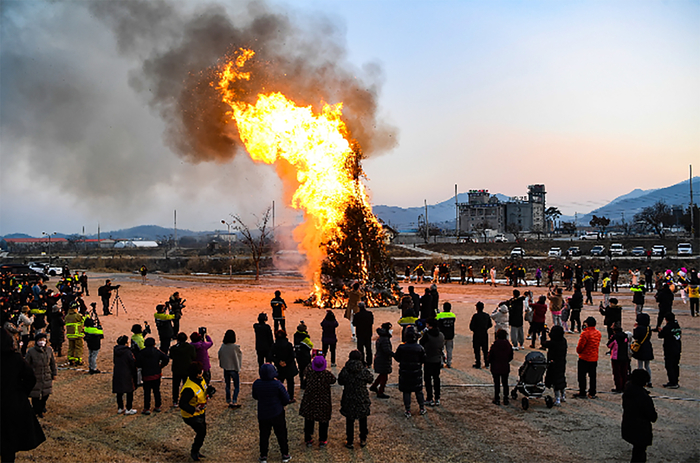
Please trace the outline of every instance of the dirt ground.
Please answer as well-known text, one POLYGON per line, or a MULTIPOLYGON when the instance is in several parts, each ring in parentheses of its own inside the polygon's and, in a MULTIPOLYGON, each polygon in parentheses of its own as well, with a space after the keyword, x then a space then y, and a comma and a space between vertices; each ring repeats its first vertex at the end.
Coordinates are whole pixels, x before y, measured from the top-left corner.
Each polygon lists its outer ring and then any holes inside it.
MULTIPOLYGON (((291 333, 301 319, 307 323, 313 342, 320 346, 320 323, 325 311, 292 303, 295 299, 308 296, 308 285, 298 277, 266 276, 258 284, 250 280, 207 277, 150 276, 145 286, 137 276, 128 274, 92 274, 90 302, 98 302, 97 288, 107 276, 121 286, 120 295, 128 312, 102 319, 105 337, 97 364, 104 373, 91 376, 85 371, 62 369, 59 373, 42 422, 48 440, 33 452, 19 452, 17 461, 63 461, 126 462, 187 461, 194 433, 181 419, 178 411, 167 406, 172 403, 169 378, 162 381, 164 411, 155 415, 118 416, 115 398, 111 391, 112 349, 118 336, 129 333, 130 325, 147 320, 153 326, 154 305, 165 301, 176 289, 187 300, 180 330, 190 333, 205 325, 216 345, 211 349, 213 379, 218 390, 207 410, 208 433, 202 452, 209 461, 258 461, 256 402, 251 398, 251 383, 258 377, 252 325, 261 311, 270 312, 269 302, 277 288, 288 303, 287 326, 291 333), (226 329, 235 329, 243 352, 241 409, 231 410, 226 407, 222 371, 218 366, 217 353, 226 329)), ((517 400, 505 407, 491 404, 492 390, 490 372, 471 368, 474 361, 468 324, 477 301, 482 300, 490 313, 499 301, 508 298, 512 288, 501 286, 494 288, 480 284, 461 286, 455 283, 439 285, 440 301, 451 301, 457 317, 454 368, 442 370, 442 406, 430 408, 425 416, 404 417, 396 364, 389 379, 388 400, 373 399, 368 447, 345 450, 345 421, 339 412, 342 387, 333 387, 333 418, 330 424, 330 442, 326 449, 308 448, 303 443, 303 419, 298 415, 299 401, 287 407, 290 448, 294 461, 361 461, 534 462, 629 461, 632 447, 620 438, 621 396, 604 392, 613 387, 611 370, 605 347, 601 345, 598 372, 599 399, 591 400, 570 399, 559 408, 547 409, 543 399, 532 400, 526 412, 517 400)), ((648 449, 649 461, 700 462, 700 391, 700 318, 690 318, 688 306, 678 301, 674 308, 683 331, 680 390, 665 390, 660 385, 666 382, 661 341, 654 336, 653 342, 656 359, 652 363, 653 394, 691 400, 654 399, 660 418, 654 426, 654 445, 648 449)), ((338 309, 339 328, 338 367, 331 370, 337 375, 353 347, 349 325, 338 309)), ((567 335, 569 346, 567 380, 570 388, 576 386, 576 335, 567 335)), ((623 289, 617 296, 625 307, 623 325, 627 331, 632 329, 634 313, 629 292, 623 289)), ((396 324, 399 311, 394 307, 374 309, 375 327, 386 320, 396 324)), ((516 352, 511 368, 511 385, 517 378, 517 369, 530 349, 516 352)), ((276 462, 281 456, 273 435, 269 459, 276 462)), ((581 317, 596 316, 603 331, 602 316, 587 306, 581 317)), ((135 407, 141 411, 143 396, 141 388, 135 394, 135 407)), ((655 321, 656 311, 647 297, 648 311, 655 321)), ((545 293, 545 288, 533 288, 536 296, 545 293)), ((417 292, 422 293, 424 285, 417 285, 417 292)), ((170 366, 163 372, 170 377, 170 366)))

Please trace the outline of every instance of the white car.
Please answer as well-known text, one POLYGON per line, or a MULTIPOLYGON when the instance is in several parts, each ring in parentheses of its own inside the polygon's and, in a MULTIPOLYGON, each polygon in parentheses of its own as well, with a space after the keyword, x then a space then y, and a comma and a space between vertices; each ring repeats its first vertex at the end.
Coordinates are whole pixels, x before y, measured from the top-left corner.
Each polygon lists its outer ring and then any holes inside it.
POLYGON ((598 238, 598 234, 595 232, 586 232, 586 233, 580 236, 579 239, 582 240, 597 240, 598 238))
POLYGON ((498 243, 501 242, 503 243, 508 242, 508 241, 505 235, 501 234, 495 235, 494 242, 498 243))
POLYGON ((31 269, 39 273, 52 276, 61 275, 64 269, 60 266, 51 265, 47 263, 42 263, 30 262, 28 265, 31 269))
POLYGON ((654 245, 652 248, 652 255, 655 256, 665 256, 667 252, 666 247, 663 245, 654 245))
POLYGON ((621 243, 612 243, 609 249, 610 255, 615 256, 623 256, 626 254, 626 250, 621 243))
POLYGON ((693 252, 691 243, 679 243, 677 247, 677 253, 679 256, 682 255, 686 255, 691 256, 693 252))
POLYGON ((550 257, 561 257, 562 253, 561 248, 557 247, 551 247, 548 253, 549 258, 550 257))
POLYGON ((516 247, 511 251, 510 256, 511 258, 518 257, 524 257, 525 255, 525 251, 520 247, 516 247))

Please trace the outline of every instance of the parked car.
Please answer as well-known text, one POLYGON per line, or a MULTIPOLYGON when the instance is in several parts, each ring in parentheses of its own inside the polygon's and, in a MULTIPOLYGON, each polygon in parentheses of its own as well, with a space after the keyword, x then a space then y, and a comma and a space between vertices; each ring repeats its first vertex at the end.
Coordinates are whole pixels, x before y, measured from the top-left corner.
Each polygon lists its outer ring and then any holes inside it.
POLYGON ((652 255, 655 256, 665 256, 667 252, 666 247, 663 245, 654 245, 652 248, 652 255))
POLYGON ((51 265, 47 263, 30 262, 28 265, 31 269, 39 273, 43 273, 43 274, 52 276, 61 275, 64 269, 61 266, 51 265))
POLYGON ((525 251, 520 247, 515 247, 517 248, 513 248, 510 254, 511 259, 512 258, 519 257, 524 257, 525 255, 525 251))
POLYGON ((598 237, 598 233, 594 232, 587 232, 582 235, 580 235, 579 239, 582 240, 597 240, 599 236, 598 237))
POLYGON ((572 246, 571 248, 570 246, 566 252, 566 255, 571 257, 575 256, 579 256, 581 255, 581 251, 579 247, 577 246, 572 246))
POLYGON ((689 256, 693 254, 692 245, 689 243, 679 243, 677 247, 677 253, 679 256, 682 255, 687 255, 689 256))
POLYGON ((551 247, 548 253, 549 258, 550 257, 561 257, 562 253, 561 248, 557 247, 551 247))
POLYGON ((590 252, 591 256, 603 256, 605 252, 605 247, 601 245, 597 245, 592 248, 590 252))
POLYGON ((506 236, 502 234, 495 235, 494 242, 500 243, 504 243, 508 242, 508 240, 506 236))
POLYGON ((613 256, 623 256, 626 254, 626 250, 621 243, 612 243, 610 247, 610 255, 613 256))
POLYGON ((636 257, 644 256, 646 255, 646 251, 644 247, 642 246, 637 246, 636 248, 635 246, 631 252, 632 257, 633 256, 638 256, 636 257))
POLYGON ((27 265, 21 264, 4 264, 0 266, 0 274, 12 276, 19 282, 25 281, 31 284, 37 282, 42 283, 49 279, 47 276, 40 272, 36 272, 27 265))

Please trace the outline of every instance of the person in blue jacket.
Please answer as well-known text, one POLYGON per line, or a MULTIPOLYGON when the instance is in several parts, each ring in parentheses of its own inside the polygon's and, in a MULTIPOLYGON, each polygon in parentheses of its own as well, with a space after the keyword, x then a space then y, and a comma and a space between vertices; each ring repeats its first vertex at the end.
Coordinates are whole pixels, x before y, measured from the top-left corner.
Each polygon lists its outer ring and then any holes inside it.
POLYGON ((291 460, 289 449, 287 433, 287 427, 284 407, 291 402, 287 390, 281 382, 276 379, 277 371, 273 365, 267 363, 260 366, 259 371, 260 378, 253 383, 252 390, 252 397, 259 402, 257 409, 259 426, 260 448, 260 457, 259 461, 263 463, 267 462, 267 456, 269 448, 269 439, 273 428, 282 454, 282 462, 285 463, 291 460))

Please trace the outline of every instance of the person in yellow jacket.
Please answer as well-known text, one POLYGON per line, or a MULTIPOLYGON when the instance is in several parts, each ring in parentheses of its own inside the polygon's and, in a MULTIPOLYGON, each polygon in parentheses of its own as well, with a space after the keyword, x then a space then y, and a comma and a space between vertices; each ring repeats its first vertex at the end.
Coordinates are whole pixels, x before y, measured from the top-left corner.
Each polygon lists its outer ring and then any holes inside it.
POLYGON ((203 367, 201 362, 196 361, 191 363, 188 372, 188 377, 180 392, 179 406, 181 411, 181 415, 185 423, 191 427, 196 433, 191 449, 190 457, 196 462, 205 457, 199 452, 204 442, 206 435, 206 413, 207 400, 213 393, 213 388, 207 386, 206 382, 203 377, 203 367))
POLYGON ((68 338, 69 343, 67 357, 70 365, 82 365, 83 348, 84 328, 85 316, 79 313, 77 309, 79 307, 77 302, 71 302, 68 312, 65 318, 66 337, 68 338))

